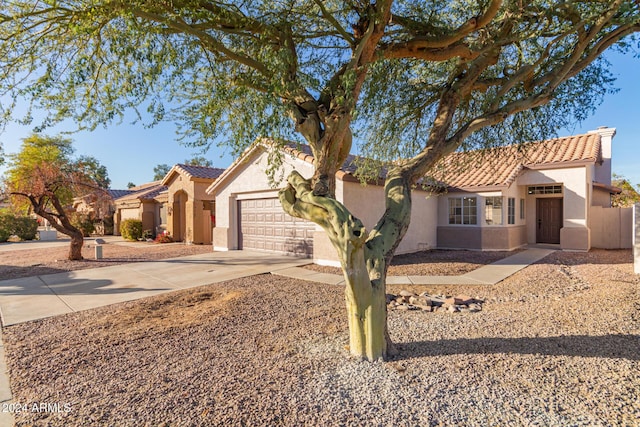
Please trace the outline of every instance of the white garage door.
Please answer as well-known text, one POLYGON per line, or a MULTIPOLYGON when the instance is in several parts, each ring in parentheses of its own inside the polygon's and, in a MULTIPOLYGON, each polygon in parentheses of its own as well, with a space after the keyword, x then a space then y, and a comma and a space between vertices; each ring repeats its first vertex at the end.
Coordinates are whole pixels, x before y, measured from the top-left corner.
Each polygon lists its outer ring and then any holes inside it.
POLYGON ((241 249, 254 249, 307 256, 311 257, 313 253, 313 233, 316 225, 308 221, 292 217, 284 212, 277 197, 276 198, 260 199, 238 200, 239 233, 239 245, 241 249))

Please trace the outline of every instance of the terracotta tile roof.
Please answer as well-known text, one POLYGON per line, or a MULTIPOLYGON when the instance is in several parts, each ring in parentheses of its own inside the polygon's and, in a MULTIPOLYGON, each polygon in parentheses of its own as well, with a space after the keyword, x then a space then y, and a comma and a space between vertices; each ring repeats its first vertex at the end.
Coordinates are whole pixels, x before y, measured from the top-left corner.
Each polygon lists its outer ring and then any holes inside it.
POLYGON ((437 165, 430 176, 438 182, 453 188, 504 187, 511 185, 523 169, 558 168, 569 166, 576 164, 593 163, 600 159, 600 135, 596 133, 590 133, 581 135, 552 139, 539 142, 521 144, 467 152, 459 152, 450 154, 437 165))
POLYGON ((210 179, 217 179, 224 171, 224 169, 218 168, 199 166, 190 165, 184 164, 178 164, 173 167, 179 168, 182 172, 191 177, 197 178, 210 179))
POLYGON ((116 202, 121 202, 129 200, 133 200, 137 199, 142 200, 150 200, 156 197, 164 191, 167 191, 167 186, 161 185, 161 181, 156 181, 144 184, 134 187, 128 190, 125 190, 129 193, 115 199, 116 202))
MULTIPOLYGON (((455 153, 450 154, 435 167, 428 179, 453 188, 474 189, 492 187, 508 187, 525 167, 532 169, 562 167, 578 164, 592 163, 599 160, 600 152, 600 135, 596 133, 579 135, 489 149, 455 153)), ((265 147, 274 146, 272 139, 262 138, 255 143, 227 169, 222 178, 210 185, 206 192, 213 191, 219 184, 233 174, 233 170, 244 162, 244 158, 260 146, 265 147)), ((289 142, 282 147, 286 153, 308 163, 313 163, 314 158, 308 145, 289 142)), ((337 173, 337 179, 353 181, 358 180, 353 176, 356 171, 358 156, 350 154, 337 173)), ((382 180, 386 177, 387 169, 383 167, 380 174, 382 180)), ((382 181, 377 182, 382 186, 382 181)))
POLYGON ((130 190, 129 190, 109 189, 107 191, 109 195, 110 195, 112 199, 116 199, 127 195, 132 193, 134 191, 130 190))
MULTIPOLYGON (((284 146, 284 151, 300 159, 312 164, 314 159, 310 146, 304 144, 288 143, 284 146)), ((349 154, 337 174, 339 179, 344 179, 346 175, 352 175, 356 172, 358 160, 362 157, 349 154)), ((381 178, 385 177, 387 172, 386 168, 382 168, 381 178)))

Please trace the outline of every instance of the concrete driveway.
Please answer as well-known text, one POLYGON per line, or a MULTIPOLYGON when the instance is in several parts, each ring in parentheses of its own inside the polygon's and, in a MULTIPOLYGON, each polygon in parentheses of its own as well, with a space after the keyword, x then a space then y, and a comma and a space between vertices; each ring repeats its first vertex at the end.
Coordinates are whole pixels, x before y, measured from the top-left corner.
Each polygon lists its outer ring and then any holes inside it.
POLYGON ((0 312, 3 326, 79 311, 160 294, 248 276, 285 270, 310 263, 309 259, 290 256, 251 251, 230 251, 203 254, 156 261, 142 262, 23 278, 0 281, 0 312))

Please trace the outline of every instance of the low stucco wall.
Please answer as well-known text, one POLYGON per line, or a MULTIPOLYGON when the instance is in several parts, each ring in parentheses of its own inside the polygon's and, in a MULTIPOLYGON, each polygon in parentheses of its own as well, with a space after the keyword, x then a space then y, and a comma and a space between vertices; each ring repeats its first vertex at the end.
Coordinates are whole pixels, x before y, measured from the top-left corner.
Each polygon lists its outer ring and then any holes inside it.
POLYGON ((633 216, 632 212, 633 208, 609 208, 598 206, 593 206, 590 208, 589 227, 591 231, 591 247, 595 248, 610 249, 628 249, 632 247, 633 227, 633 216))
POLYGON ((442 226, 438 227, 438 248, 449 249, 502 250, 513 250, 526 244, 526 227, 523 225, 512 227, 484 227, 462 226, 442 226))
POLYGON ((574 226, 576 227, 564 227, 560 229, 560 245, 562 250, 571 251, 588 251, 591 247, 591 233, 589 227, 574 226))

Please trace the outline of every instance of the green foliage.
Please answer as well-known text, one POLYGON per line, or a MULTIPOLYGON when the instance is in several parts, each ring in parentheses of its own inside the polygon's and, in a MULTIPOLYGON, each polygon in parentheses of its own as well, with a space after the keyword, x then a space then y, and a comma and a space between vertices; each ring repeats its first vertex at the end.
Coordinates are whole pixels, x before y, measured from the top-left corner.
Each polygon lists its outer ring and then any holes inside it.
MULTIPOLYGON (((626 52, 632 50, 640 27, 640 5, 637 1, 605 2, 502 2, 397 0, 386 2, 320 1, 273 2, 268 0, 208 2, 125 2, 35 2, 23 0, 6 5, 0 23, 0 83, 0 92, 10 100, 26 98, 32 107, 49 113, 35 128, 43 129, 69 117, 85 129, 120 121, 127 110, 150 116, 149 126, 167 119, 178 124, 182 143, 205 147, 222 140, 236 156, 258 137, 269 136, 277 139, 318 140, 334 122, 321 117, 315 133, 301 130, 307 121, 329 112, 344 121, 339 126, 353 126, 361 151, 374 160, 371 169, 400 158, 410 158, 444 138, 448 144, 441 151, 543 139, 591 113, 614 82, 607 62, 596 58, 610 47, 626 52), (453 114, 442 118, 445 103, 453 114), (367 45, 373 31, 377 42, 367 45)), ((14 106, 10 101, 2 109, 4 118, 11 116, 14 106)), ((31 123, 31 110, 20 120, 31 123)), ((342 144, 341 139, 324 143, 342 144)))
POLYGON ((123 221, 120 227, 120 232, 123 237, 127 240, 136 241, 142 238, 143 232, 142 221, 133 219, 128 219, 123 221))
POLYGON ((158 164, 153 170, 154 174, 153 181, 158 181, 163 179, 171 169, 171 166, 170 166, 166 164, 158 164))
POLYGON ((34 134, 23 140, 21 151, 9 156, 10 162, 6 177, 6 184, 13 197, 14 204, 18 207, 24 207, 34 204, 28 197, 30 196, 35 198, 44 197, 43 202, 46 209, 55 198, 62 206, 70 205, 74 197, 82 196, 99 188, 106 188, 110 181, 105 167, 92 157, 82 156, 77 159, 73 158, 73 152, 72 141, 58 136, 52 137, 34 134))
POLYGON ((211 167, 213 166, 213 162, 203 156, 194 156, 193 158, 189 160, 185 160, 185 164, 195 166, 211 167))
POLYGON ((128 182, 127 187, 129 189, 130 189, 136 186, 137 185, 132 182, 128 182))
POLYGON ((100 164, 98 160, 91 156, 80 156, 75 162, 75 167, 79 170, 86 176, 96 183, 97 186, 102 189, 108 189, 110 185, 111 181, 108 176, 107 170, 105 166, 100 164))
POLYGON ((36 220, 32 218, 28 217, 15 217, 13 221, 13 234, 20 238, 22 240, 34 240, 37 234, 38 224, 36 220))
POLYGON ((73 226, 82 231, 83 237, 89 237, 95 230, 94 224, 89 215, 77 212, 73 212, 70 216, 70 220, 73 226))
POLYGON ((636 203, 640 203, 640 184, 638 184, 634 187, 625 177, 613 173, 613 178, 612 185, 622 189, 621 193, 612 196, 612 207, 631 207, 636 203))
POLYGON ((12 225, 11 221, 14 216, 8 213, 9 212, 0 211, 0 243, 7 241, 12 234, 12 225))
POLYGON ((0 242, 6 242, 10 236, 14 235, 23 240, 33 240, 36 238, 38 225, 37 221, 32 218, 24 216, 17 216, 12 213, 4 211, 5 212, 0 212, 0 242))

